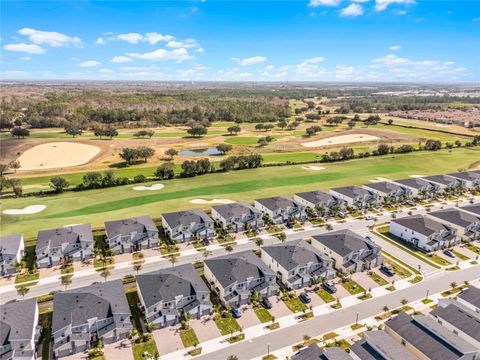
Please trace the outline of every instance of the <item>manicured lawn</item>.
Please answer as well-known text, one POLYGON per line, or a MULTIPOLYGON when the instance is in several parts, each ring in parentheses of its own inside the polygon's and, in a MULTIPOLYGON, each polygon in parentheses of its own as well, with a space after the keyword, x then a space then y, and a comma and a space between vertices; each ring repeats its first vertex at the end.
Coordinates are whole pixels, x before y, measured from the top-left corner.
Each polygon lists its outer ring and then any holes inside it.
MULTIPOLYGON (((397 179, 420 173, 428 175, 443 172, 454 171, 460 167, 467 168, 480 157, 479 149, 455 149, 450 152, 441 150, 435 153, 419 152, 394 156, 374 157, 343 162, 324 164, 325 170, 315 172, 303 169, 303 165, 271 167, 211 174, 193 178, 184 178, 158 182, 165 184, 164 189, 146 194, 132 190, 133 185, 79 192, 67 192, 63 194, 39 198, 31 197, 12 199, 3 199, 2 208, 22 208, 29 205, 47 205, 45 210, 36 214, 16 216, 0 214, 1 232, 5 234, 23 233, 26 240, 34 239, 38 231, 47 228, 59 227, 74 223, 90 223, 95 228, 103 228, 105 221, 131 217, 140 213, 158 218, 162 212, 175 211, 192 207, 190 200, 196 198, 224 198, 251 202, 256 198, 274 195, 291 196, 298 191, 325 190, 337 186, 363 184, 376 177, 380 176, 397 179), (422 165, 426 163, 430 164, 427 169, 422 165)), ((133 167, 115 170, 117 176, 132 178, 136 174, 152 175, 155 167, 133 167)), ((48 184, 50 176, 23 178, 23 184, 48 184)), ((62 174, 70 183, 79 184, 84 173, 62 174)), ((209 209, 210 205, 201 205, 205 209, 209 209)))
POLYGON ((271 322, 273 318, 273 317, 267 309, 263 308, 257 308, 253 311, 255 311, 255 313, 261 322, 264 323, 271 322))
POLYGON ((427 256, 427 258, 438 264, 442 266, 446 266, 451 265, 451 263, 445 259, 437 255, 432 255, 434 256, 427 256))
POLYGON ((381 286, 383 286, 389 284, 389 282, 379 275, 373 272, 368 274, 370 278, 374 280, 375 282, 381 286))
POLYGON ((336 333, 334 332, 330 332, 326 334, 325 334, 322 339, 324 341, 326 341, 334 338, 340 336, 336 333))
POLYGON ((459 258, 461 260, 467 260, 471 259, 467 256, 457 251, 453 251, 453 252, 457 258, 459 258))
MULTIPOLYGON (((403 265, 409 265, 402 262, 398 259, 394 257, 382 250, 383 253, 388 256, 392 257, 392 259, 386 258, 384 260, 387 264, 391 265, 394 270, 396 274, 403 278, 407 278, 411 276, 413 274, 407 268, 399 265, 399 261, 403 265)), ((412 271, 416 273, 420 273, 416 269, 412 268, 412 271)))
POLYGON ((228 335, 241 330, 241 329, 237 321, 230 314, 225 317, 219 316, 221 315, 216 316, 214 320, 216 324, 222 335, 228 335))
POLYGON ((158 353, 157 347, 155 341, 152 336, 147 342, 136 344, 134 344, 133 349, 134 360, 144 360, 143 353, 148 352, 152 357, 157 351, 158 353))
POLYGON ((470 245, 466 247, 468 248, 467 249, 478 254, 480 254, 480 248, 474 245, 470 245))
POLYGON ((44 313, 39 315, 39 324, 42 328, 42 332, 39 341, 42 345, 42 360, 49 360, 49 352, 51 340, 51 333, 52 331, 51 327, 52 323, 52 318, 53 312, 44 313))
POLYGON ((185 330, 181 330, 179 334, 181 338, 183 344, 185 348, 187 348, 193 346, 197 346, 199 343, 198 339, 193 329, 189 328, 191 329, 185 330))
POLYGON ((415 284, 423 280, 423 277, 421 276, 415 276, 415 278, 411 280, 409 280, 410 283, 415 284))
POLYGON ((259 138, 257 137, 251 137, 237 136, 231 137, 224 141, 226 143, 234 145, 254 145, 258 143, 259 138))
POLYGON ((332 302, 336 300, 334 296, 324 289, 321 289, 316 292, 319 297, 326 303, 332 302))
MULTIPOLYGON (((17 284, 21 283, 26 282, 37 280, 39 279, 39 274, 40 273, 36 272, 32 274, 28 273, 22 274, 20 274, 15 277, 15 283, 17 284)), ((32 286, 36 284, 38 282, 34 282, 27 285, 28 286, 32 286)))
POLYGON ((308 308, 298 297, 294 297, 286 300, 283 300, 285 304, 289 309, 291 311, 294 313, 301 312, 308 309, 308 308))
POLYGON ((352 280, 349 281, 340 283, 351 295, 354 295, 362 293, 366 290, 365 289, 359 285, 359 284, 352 280))
POLYGON ((142 314, 140 310, 137 305, 140 300, 139 301, 138 293, 135 291, 131 292, 128 292, 126 295, 127 299, 132 315, 133 320, 133 324, 135 327, 139 332, 139 333, 143 333, 143 331, 141 319, 142 314))

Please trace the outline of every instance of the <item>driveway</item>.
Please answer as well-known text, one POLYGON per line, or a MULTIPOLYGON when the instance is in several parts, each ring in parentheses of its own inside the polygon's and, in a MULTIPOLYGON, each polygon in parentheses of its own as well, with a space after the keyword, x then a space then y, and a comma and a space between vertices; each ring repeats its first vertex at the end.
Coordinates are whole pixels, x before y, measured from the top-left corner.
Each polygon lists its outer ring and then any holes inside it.
POLYGON ((256 315, 251 305, 245 305, 241 307, 242 312, 242 316, 240 318, 236 319, 239 324, 242 328, 243 329, 260 324, 260 321, 256 315))
POLYGON ((277 319, 287 315, 293 314, 292 313, 281 299, 282 298, 275 296, 273 296, 269 298, 269 299, 272 304, 272 308, 268 310, 271 314, 273 316, 277 319))
POLYGON ((208 316, 205 316, 200 319, 194 319, 190 320, 189 325, 195 332, 200 343, 222 336, 221 335, 220 331, 213 320, 213 314, 211 321, 208 316))
POLYGON ((371 270, 372 271, 390 283, 392 283, 392 281, 398 281, 402 279, 403 278, 396 274, 392 276, 388 276, 379 269, 378 267, 371 270))
POLYGON ((88 358, 88 354, 85 352, 80 352, 82 353, 78 353, 68 356, 62 358, 62 359, 67 360, 87 360, 88 358))
POLYGON ((132 351, 133 343, 130 339, 125 339, 119 342, 111 344, 104 345, 104 355, 107 360, 133 360, 133 353, 132 351))
MULTIPOLYGON (((440 251, 436 251, 435 254, 436 255, 452 264, 453 265, 455 265, 459 259, 455 258, 452 258, 448 256, 443 253, 443 250, 438 250, 440 251)), ((427 258, 428 260, 428 255, 427 258)), ((448 266, 450 266, 449 264, 448 266)))
POLYGON ((368 274, 366 271, 362 272, 356 273, 352 275, 352 279, 356 282, 366 290, 373 289, 379 286, 368 274))
POLYGON ((311 300, 310 304, 305 304, 309 307, 313 307, 321 305, 325 304, 324 303, 324 302, 315 292, 312 287, 305 287, 307 288, 299 289, 295 290, 295 293, 298 297, 302 292, 306 292, 309 296, 311 300))
POLYGON ((180 325, 173 326, 167 327, 153 331, 153 335, 160 355, 164 355, 184 348, 184 347, 179 334, 180 325))
POLYGON ((468 257, 472 260, 473 260, 480 254, 474 253, 476 252, 471 251, 465 247, 464 247, 460 245, 454 248, 454 250, 468 257))
POLYGON ((351 295, 342 285, 342 283, 340 279, 334 281, 337 291, 332 295, 335 297, 341 299, 345 297, 351 296, 351 295))

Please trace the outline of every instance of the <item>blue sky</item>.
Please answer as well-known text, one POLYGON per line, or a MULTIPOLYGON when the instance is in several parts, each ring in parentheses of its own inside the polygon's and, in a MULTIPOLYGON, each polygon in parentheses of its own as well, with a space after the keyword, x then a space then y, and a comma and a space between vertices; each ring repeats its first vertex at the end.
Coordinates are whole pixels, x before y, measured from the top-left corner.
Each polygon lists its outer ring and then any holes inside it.
POLYGON ((70 79, 149 80, 324 81, 480 81, 480 1, 366 0, 226 1, 207 0, 203 1, 137 1, 133 2, 123 1, 2 1, 1 24, 1 79, 70 79))

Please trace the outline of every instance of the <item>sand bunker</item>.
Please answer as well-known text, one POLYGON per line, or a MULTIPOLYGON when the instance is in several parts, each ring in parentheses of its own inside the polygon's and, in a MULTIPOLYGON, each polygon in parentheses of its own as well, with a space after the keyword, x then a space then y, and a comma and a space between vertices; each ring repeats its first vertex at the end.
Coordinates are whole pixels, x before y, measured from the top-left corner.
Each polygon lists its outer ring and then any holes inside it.
POLYGON ((302 167, 303 169, 316 171, 320 171, 325 169, 324 167, 316 166, 305 166, 307 167, 302 167))
POLYGON ((20 215, 33 214, 38 213, 44 210, 47 207, 44 205, 30 205, 28 206, 27 206, 22 209, 7 209, 3 211, 4 214, 11 215, 20 215))
POLYGON ((426 176, 424 175, 409 175, 409 177, 414 178, 421 178, 426 176))
POLYGON ((348 135, 342 135, 321 139, 320 140, 303 143, 301 145, 309 148, 327 146, 342 144, 371 141, 379 140, 379 137, 366 134, 350 134, 348 135))
POLYGON ((47 185, 35 184, 31 185, 24 185, 23 187, 24 191, 26 189, 50 189, 50 186, 47 185))
POLYGON ((154 184, 150 186, 137 186, 133 187, 133 190, 140 191, 150 191, 159 190, 164 188, 164 185, 162 184, 154 184))
POLYGON ((221 204, 225 204, 234 203, 235 201, 227 199, 215 199, 211 200, 199 199, 194 199, 190 201, 190 203, 197 204, 216 204, 214 203, 221 204))
POLYGON ((391 182, 391 180, 386 178, 380 177, 376 177, 375 179, 371 180, 368 181, 372 183, 385 182, 391 182))
POLYGON ((71 142, 50 142, 52 143, 41 144, 33 147, 25 151, 18 159, 21 165, 21 170, 35 170, 68 167, 81 165, 87 163, 100 152, 100 148, 95 146, 71 142))

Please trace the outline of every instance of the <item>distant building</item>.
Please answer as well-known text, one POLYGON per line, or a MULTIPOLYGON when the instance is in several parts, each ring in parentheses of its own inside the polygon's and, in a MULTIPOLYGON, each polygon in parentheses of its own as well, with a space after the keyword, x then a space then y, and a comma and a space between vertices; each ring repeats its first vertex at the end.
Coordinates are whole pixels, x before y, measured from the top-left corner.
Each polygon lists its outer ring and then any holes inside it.
POLYGON ((200 277, 192 264, 186 264, 171 268, 167 268, 144 274, 137 275, 137 284, 138 294, 148 323, 155 323, 162 327, 174 325, 180 321, 182 315, 189 315, 193 318, 199 318, 212 312, 212 304, 210 300, 210 292, 206 285, 200 277))
POLYGON ((335 272, 332 267, 332 260, 317 249, 303 240, 296 240, 268 246, 263 246, 261 250, 261 259, 271 269, 275 272, 285 286, 289 289, 296 289, 311 285, 315 279, 325 278, 327 279, 335 277, 335 272))
POLYGON ((437 221, 427 216, 421 215, 413 215, 401 218, 393 219, 390 224, 390 233, 402 240, 413 245, 418 248, 426 252, 429 252, 452 246, 461 241, 454 228, 450 226, 437 221))
POLYGON ((383 262, 383 257, 381 254, 381 247, 373 242, 347 229, 317 235, 312 237, 312 246, 316 248, 334 260, 334 268, 345 273, 352 273, 374 268, 380 266, 383 262))
POLYGON ((408 197, 421 198, 423 199, 432 197, 436 195, 440 190, 440 186, 436 184, 427 181, 422 178, 414 177, 416 178, 410 178, 393 181, 403 187, 406 190, 408 197))
POLYGON ((20 263, 24 255, 24 242, 23 235, 19 234, 20 235, 0 236, 0 275, 3 276, 10 275, 16 273, 17 271, 16 265, 20 263))
POLYGON ((94 245, 94 241, 91 226, 90 224, 82 224, 80 225, 75 225, 49 230, 40 231, 38 234, 35 251, 37 260, 37 268, 44 268, 60 264, 63 259, 71 259, 74 261, 84 261, 91 258, 94 245))
POLYGON ((363 188, 356 186, 347 186, 343 187, 332 188, 330 191, 332 195, 344 201, 348 207, 351 207, 359 210, 363 210, 371 208, 376 208, 379 204, 379 198, 377 194, 373 192, 363 188))
POLYGON ((262 228, 264 224, 261 211, 260 211, 251 205, 245 202, 237 202, 235 203, 213 206, 211 214, 213 219, 219 223, 224 230, 237 233, 250 229, 256 230, 262 228))
POLYGON ((133 327, 130 320, 131 312, 123 288, 121 279, 107 282, 93 284, 86 287, 59 292, 54 295, 53 305, 52 334, 53 341, 52 348, 55 358, 67 356, 95 347, 99 339, 105 344, 117 342, 128 337, 133 327))
POLYGON ((106 234, 106 241, 110 249, 118 253, 128 253, 134 251, 146 249, 159 245, 160 242, 157 228, 150 216, 141 216, 132 218, 105 222, 106 234))
POLYGON ((215 236, 214 222, 202 209, 193 209, 191 210, 181 211, 162 214, 162 225, 167 236, 173 241, 184 242, 193 240, 196 238, 207 241, 215 236))
POLYGON ((456 229, 457 234, 462 237, 468 240, 475 240, 480 239, 480 215, 478 216, 468 212, 461 210, 457 208, 449 208, 431 212, 428 215, 456 229))
POLYGON ((38 324, 39 311, 36 298, 31 299, 11 302, 0 305, 0 358, 3 360, 34 360, 36 357, 36 345, 42 328, 38 324))
POLYGON ((245 251, 217 257, 205 260, 204 272, 205 276, 213 291, 215 291, 224 305, 237 306, 249 303, 251 295, 255 292, 261 297, 269 297, 279 293, 279 288, 276 282, 276 274, 251 251, 245 251))
POLYGON ((336 208, 339 210, 343 208, 343 201, 336 197, 326 192, 320 191, 310 191, 298 193, 294 195, 293 200, 299 203, 307 208, 314 209, 323 209, 326 215, 332 214, 332 209, 336 208))
POLYGON ((276 196, 274 197, 264 198, 255 200, 255 208, 259 210, 262 214, 266 215, 271 218, 274 224, 283 224, 288 222, 292 218, 297 220, 302 221, 306 219, 305 207, 299 203, 291 199, 281 196, 276 196))
POLYGON ((385 202, 398 202, 408 197, 409 192, 407 188, 392 182, 384 181, 379 182, 375 182, 364 185, 364 188, 374 193, 378 196, 380 201, 385 202))

